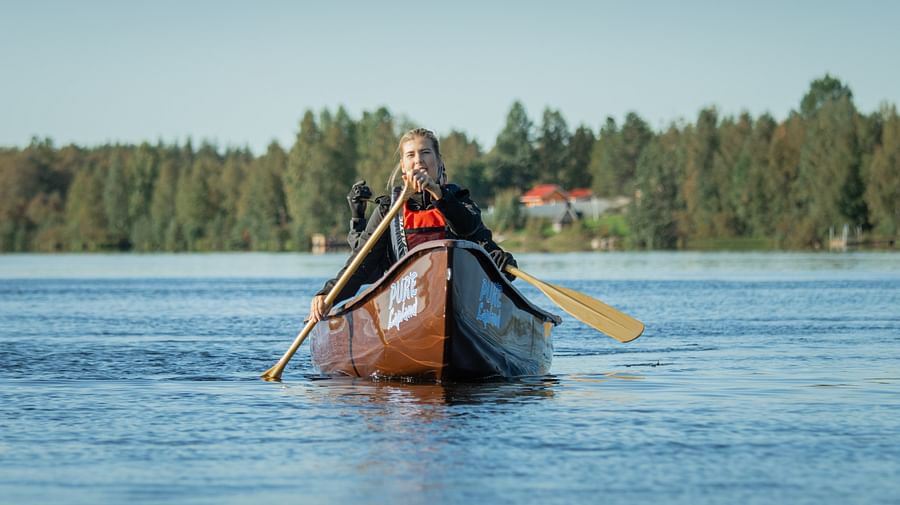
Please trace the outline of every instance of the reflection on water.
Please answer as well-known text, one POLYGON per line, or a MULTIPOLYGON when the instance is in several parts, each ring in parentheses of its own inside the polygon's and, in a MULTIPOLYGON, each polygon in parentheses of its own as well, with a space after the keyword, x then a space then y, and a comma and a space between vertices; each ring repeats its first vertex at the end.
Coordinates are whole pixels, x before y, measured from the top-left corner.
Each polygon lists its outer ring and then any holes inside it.
POLYGON ((506 380, 457 383, 431 383, 390 380, 375 381, 365 378, 306 376, 310 380, 309 385, 298 386, 290 385, 285 386, 288 393, 299 387, 305 397, 311 395, 310 385, 315 387, 316 401, 337 401, 355 405, 382 406, 393 411, 397 408, 410 407, 414 410, 419 407, 423 407, 513 403, 521 403, 554 397, 555 389, 560 387, 560 380, 554 376, 528 377, 506 380))

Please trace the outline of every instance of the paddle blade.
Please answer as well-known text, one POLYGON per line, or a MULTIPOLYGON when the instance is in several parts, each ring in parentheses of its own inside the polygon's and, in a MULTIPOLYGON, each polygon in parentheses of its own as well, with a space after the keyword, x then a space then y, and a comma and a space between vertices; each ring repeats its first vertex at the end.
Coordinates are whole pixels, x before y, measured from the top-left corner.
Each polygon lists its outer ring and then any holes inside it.
POLYGON ((514 267, 506 267, 507 271, 533 285, 543 292, 547 297, 565 311, 586 324, 623 343, 632 341, 640 336, 644 329, 644 324, 632 317, 598 300, 577 291, 541 281, 514 267))
POLYGON ((283 367, 280 362, 275 365, 266 371, 260 376, 263 380, 271 382, 280 382, 284 367, 283 367))

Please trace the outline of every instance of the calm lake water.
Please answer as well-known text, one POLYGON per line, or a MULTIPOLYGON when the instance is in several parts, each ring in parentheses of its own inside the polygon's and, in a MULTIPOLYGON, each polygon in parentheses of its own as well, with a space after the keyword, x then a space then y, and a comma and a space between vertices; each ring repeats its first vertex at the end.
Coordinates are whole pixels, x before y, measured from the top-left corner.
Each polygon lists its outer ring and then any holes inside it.
POLYGON ((291 362, 280 385, 258 379, 285 351, 301 326, 311 296, 343 262, 344 256, 240 254, 186 255, 1 255, 0 268, 0 504, 159 503, 218 504, 241 503, 675 503, 900 503, 900 254, 673 253, 518 255, 520 268, 542 279, 585 292, 645 321, 646 333, 634 342, 621 345, 560 312, 535 289, 518 280, 515 284, 531 299, 565 318, 554 334, 555 354, 551 375, 500 383, 437 385, 322 378, 311 367, 306 343, 291 362))

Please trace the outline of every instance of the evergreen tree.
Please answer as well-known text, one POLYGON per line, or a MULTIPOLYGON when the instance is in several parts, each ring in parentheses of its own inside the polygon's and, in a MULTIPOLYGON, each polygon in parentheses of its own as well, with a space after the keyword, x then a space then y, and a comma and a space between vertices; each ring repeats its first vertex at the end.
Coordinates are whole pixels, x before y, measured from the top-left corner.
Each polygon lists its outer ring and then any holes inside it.
POLYGON ((142 143, 127 163, 126 172, 130 174, 131 184, 131 190, 128 200, 128 214, 131 225, 129 241, 136 250, 143 251, 157 250, 161 244, 155 240, 152 219, 150 211, 154 190, 154 185, 159 175, 159 158, 157 150, 146 143, 142 143))
POLYGON ((287 211, 281 179, 287 163, 287 155, 276 142, 272 142, 263 156, 250 166, 250 174, 243 188, 237 210, 237 226, 241 247, 251 250, 278 251, 283 250, 287 237, 287 211))
POLYGON ((485 165, 482 160, 483 155, 477 142, 469 139, 465 133, 454 130, 440 139, 441 153, 449 181, 469 190, 474 201, 480 205, 486 205, 493 195, 485 173, 485 165))
POLYGON ((326 109, 319 115, 320 131, 311 112, 305 114, 298 137, 289 155, 286 177, 290 190, 286 191, 290 212, 295 224, 295 235, 298 246, 302 251, 310 247, 310 237, 315 233, 334 235, 346 231, 348 215, 345 197, 355 178, 357 148, 355 138, 355 125, 341 106, 333 117, 326 109))
POLYGON ((494 147, 489 155, 488 166, 488 179, 492 187, 498 190, 504 188, 515 188, 521 191, 527 190, 535 183, 537 175, 534 166, 534 152, 532 144, 532 124, 521 102, 515 100, 508 114, 505 127, 498 136, 494 147))
POLYGON ((320 147, 322 135, 316 123, 316 118, 312 111, 307 110, 302 119, 296 139, 289 153, 287 168, 284 179, 284 187, 288 210, 292 223, 291 236, 293 241, 292 250, 308 250, 311 235, 317 231, 310 214, 322 211, 326 202, 319 199, 318 181, 315 173, 316 167, 321 167, 324 162, 320 147))
POLYGON ((626 164, 623 157, 622 137, 614 118, 608 116, 605 123, 600 129, 599 135, 593 145, 589 169, 592 181, 592 190, 595 195, 602 196, 615 196, 621 191, 619 180, 619 171, 623 169, 626 164))
POLYGON ((568 152, 563 164, 560 176, 561 185, 568 189, 591 187, 592 180, 589 169, 593 147, 596 139, 591 129, 581 124, 576 130, 569 143, 568 152))
POLYGON ((613 118, 608 117, 593 147, 589 168, 592 178, 592 188, 594 193, 601 196, 633 195, 638 160, 644 148, 653 137, 653 133, 644 120, 634 112, 629 112, 620 130, 613 118))
POLYGON ((362 117, 357 124, 357 157, 356 178, 366 180, 375 195, 386 192, 389 177, 397 161, 397 142, 399 137, 396 131, 393 117, 386 108, 382 107, 373 112, 364 112, 362 117))
POLYGON ((104 178, 102 199, 110 245, 122 250, 130 249, 131 245, 129 238, 131 223, 129 213, 129 196, 131 181, 125 170, 123 159, 123 154, 120 149, 114 149, 111 155, 104 178))
POLYGON ((247 184, 252 183, 252 177, 248 177, 252 158, 249 152, 241 150, 228 150, 225 155, 224 164, 219 182, 219 191, 222 197, 219 207, 219 211, 222 222, 224 247, 228 249, 243 248, 244 244, 238 221, 240 200, 247 184))
POLYGON ((885 106, 882 110, 883 126, 880 145, 876 147, 868 173, 865 196, 868 207, 871 211, 872 222, 876 232, 888 237, 896 237, 900 232, 900 119, 894 106, 889 107, 885 106))
POLYGON ((622 142, 622 160, 624 165, 617 173, 616 181, 617 195, 632 195, 634 182, 636 176, 638 161, 645 146, 655 137, 648 124, 636 112, 628 112, 621 130, 622 142))
POLYGON ((212 249, 211 244, 217 241, 224 228, 218 206, 222 196, 217 190, 216 174, 222 161, 218 155, 214 146, 203 144, 196 154, 189 170, 180 171, 175 200, 176 218, 188 251, 200 251, 212 249))
POLYGON ((646 145, 638 161, 635 197, 629 209, 629 220, 632 246, 647 249, 675 249, 682 241, 677 220, 682 205, 678 193, 678 182, 682 171, 680 165, 682 156, 678 147, 680 142, 678 132, 672 127, 668 132, 646 145))
POLYGON ((540 183, 561 183, 567 160, 567 151, 571 136, 564 118, 559 111, 545 108, 534 151, 536 181, 540 183))
POLYGON ((682 182, 681 191, 686 207, 686 222, 679 224, 690 236, 697 238, 709 238, 715 236, 715 218, 720 208, 721 200, 713 173, 714 158, 719 147, 718 114, 714 108, 707 108, 700 111, 696 125, 687 128, 685 138, 686 145, 685 176, 682 182))
POLYGON ((323 164, 316 169, 312 176, 318 179, 319 197, 324 199, 319 209, 325 208, 340 209, 340 212, 320 212, 311 207, 310 211, 317 214, 313 216, 314 230, 330 236, 345 235, 349 218, 349 211, 346 205, 346 195, 355 180, 357 159, 356 126, 343 107, 339 107, 333 119, 330 123, 323 120, 322 140, 323 164))
POLYGON ((838 79, 827 74, 822 78, 815 80, 811 83, 809 91, 805 94, 801 101, 800 108, 801 114, 807 119, 813 117, 827 102, 838 101, 845 99, 852 102, 852 93, 848 86, 838 79))
POLYGON ((769 226, 766 232, 773 234, 777 242, 783 247, 795 247, 803 242, 796 232, 796 227, 804 212, 797 195, 797 188, 799 184, 799 168, 802 148, 805 137, 805 124, 801 116, 794 114, 786 121, 775 128, 769 150, 769 175, 771 182, 768 203, 769 226))
POLYGON ((68 192, 65 210, 65 223, 68 239, 67 249, 74 251, 96 251, 101 249, 107 241, 107 232, 106 213, 103 205, 98 204, 103 201, 104 185, 101 181, 97 169, 89 164, 76 172, 68 192))
POLYGON ((182 161, 180 149, 176 146, 165 148, 161 144, 158 148, 161 157, 158 176, 154 184, 153 192, 150 205, 150 213, 152 240, 158 249, 168 251, 183 250, 184 246, 175 214, 175 207, 177 187, 181 167, 187 160, 182 161))
POLYGON ((715 204, 712 224, 714 236, 721 238, 740 236, 746 233, 747 225, 746 210, 749 199, 745 192, 748 180, 750 167, 750 159, 741 156, 752 132, 752 120, 746 112, 736 121, 731 118, 724 119, 718 129, 718 147, 713 157, 712 176, 720 201, 715 204))
POLYGON ((747 225, 746 236, 765 237, 773 233, 772 225, 774 218, 771 207, 777 191, 774 177, 770 170, 769 153, 777 123, 770 115, 764 114, 757 119, 753 127, 751 135, 745 143, 740 154, 739 163, 747 167, 747 179, 745 184, 734 191, 735 204, 738 210, 738 217, 747 225))
POLYGON ((804 212, 799 221, 798 231, 802 241, 808 245, 820 245, 831 227, 840 227, 844 224, 865 226, 868 222, 866 208, 862 198, 860 167, 861 162, 857 146, 855 122, 856 111, 849 98, 843 97, 837 100, 826 101, 807 121, 807 131, 802 150, 798 178, 797 195, 804 212))

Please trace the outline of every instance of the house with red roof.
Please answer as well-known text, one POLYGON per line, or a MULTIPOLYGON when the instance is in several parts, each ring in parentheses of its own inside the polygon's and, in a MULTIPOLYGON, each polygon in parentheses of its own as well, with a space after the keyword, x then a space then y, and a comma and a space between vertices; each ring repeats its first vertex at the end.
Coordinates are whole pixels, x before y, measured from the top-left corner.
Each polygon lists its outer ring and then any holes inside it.
POLYGON ((534 187, 522 195, 519 200, 526 207, 532 207, 557 203, 563 203, 569 201, 570 195, 558 185, 554 184, 542 184, 534 187))
POLYGON ((589 188, 575 188, 568 191, 569 199, 572 203, 579 201, 586 201, 590 200, 593 196, 593 191, 589 188))

